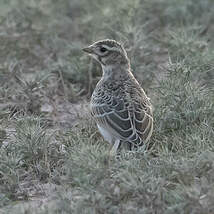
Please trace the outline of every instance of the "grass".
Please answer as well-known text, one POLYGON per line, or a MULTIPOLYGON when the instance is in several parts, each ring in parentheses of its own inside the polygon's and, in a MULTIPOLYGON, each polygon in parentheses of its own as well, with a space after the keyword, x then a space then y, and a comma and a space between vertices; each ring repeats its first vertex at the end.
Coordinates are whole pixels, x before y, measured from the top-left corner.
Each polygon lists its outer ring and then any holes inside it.
POLYGON ((212 214, 214 209, 214 143, 214 92, 213 83, 214 79, 213 24, 213 14, 214 8, 212 0, 196 1, 161 0, 109 1, 72 1, 65 0, 58 2, 52 0, 36 1, 16 0, 0 2, 0 50, 0 199, 0 213, 31 213, 35 214, 60 213, 162 213, 184 213, 212 214), (110 161, 108 154, 109 146, 100 135, 88 111, 89 98, 101 75, 100 66, 81 52, 81 47, 102 38, 111 38, 122 42, 128 51, 134 74, 150 96, 154 107, 154 132, 150 141, 150 151, 144 147, 135 152, 122 152, 119 158, 110 161))

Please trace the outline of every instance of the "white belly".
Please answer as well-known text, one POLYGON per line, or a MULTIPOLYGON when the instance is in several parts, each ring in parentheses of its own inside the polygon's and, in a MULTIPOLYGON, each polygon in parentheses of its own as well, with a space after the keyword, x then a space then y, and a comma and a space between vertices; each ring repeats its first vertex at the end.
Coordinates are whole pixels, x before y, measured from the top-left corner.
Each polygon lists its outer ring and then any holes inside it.
POLYGON ((110 143, 114 143, 114 139, 115 140, 110 132, 106 129, 97 124, 98 128, 100 132, 104 138, 104 139, 110 143))

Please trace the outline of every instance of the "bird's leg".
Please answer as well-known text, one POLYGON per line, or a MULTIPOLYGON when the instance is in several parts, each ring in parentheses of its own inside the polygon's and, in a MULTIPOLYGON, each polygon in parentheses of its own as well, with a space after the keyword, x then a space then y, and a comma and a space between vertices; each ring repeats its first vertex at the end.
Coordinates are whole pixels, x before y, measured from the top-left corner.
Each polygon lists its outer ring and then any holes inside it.
POLYGON ((117 140, 113 143, 111 148, 110 151, 109 155, 113 157, 114 156, 117 154, 117 150, 120 145, 120 140, 119 139, 117 140))

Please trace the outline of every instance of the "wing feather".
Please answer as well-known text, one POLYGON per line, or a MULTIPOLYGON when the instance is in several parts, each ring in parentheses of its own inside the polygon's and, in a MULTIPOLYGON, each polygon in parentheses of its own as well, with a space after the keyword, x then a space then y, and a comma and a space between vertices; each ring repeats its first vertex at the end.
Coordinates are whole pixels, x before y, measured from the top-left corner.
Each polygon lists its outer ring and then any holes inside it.
POLYGON ((100 97, 96 97, 96 99, 93 99, 91 103, 91 111, 97 123, 101 125, 111 132, 115 137, 125 141, 140 145, 141 144, 146 142, 151 135, 153 124, 152 114, 150 105, 144 102, 141 103, 137 102, 126 102, 122 99, 115 97, 104 95, 104 99, 100 97))

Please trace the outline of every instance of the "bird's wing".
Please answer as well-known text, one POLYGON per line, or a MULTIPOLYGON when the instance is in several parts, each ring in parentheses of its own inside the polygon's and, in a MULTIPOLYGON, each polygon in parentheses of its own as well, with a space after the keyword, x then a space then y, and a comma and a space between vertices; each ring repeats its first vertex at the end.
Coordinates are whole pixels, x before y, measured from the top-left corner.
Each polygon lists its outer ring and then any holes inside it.
POLYGON ((92 99, 91 106, 91 111, 97 123, 111 132, 113 136, 122 140, 123 141, 132 142, 138 144, 144 143, 148 140, 151 135, 152 130, 153 126, 153 122, 151 110, 151 106, 146 103, 141 102, 137 101, 135 102, 131 102, 126 99, 109 96, 105 96, 103 97, 97 97, 92 99))

